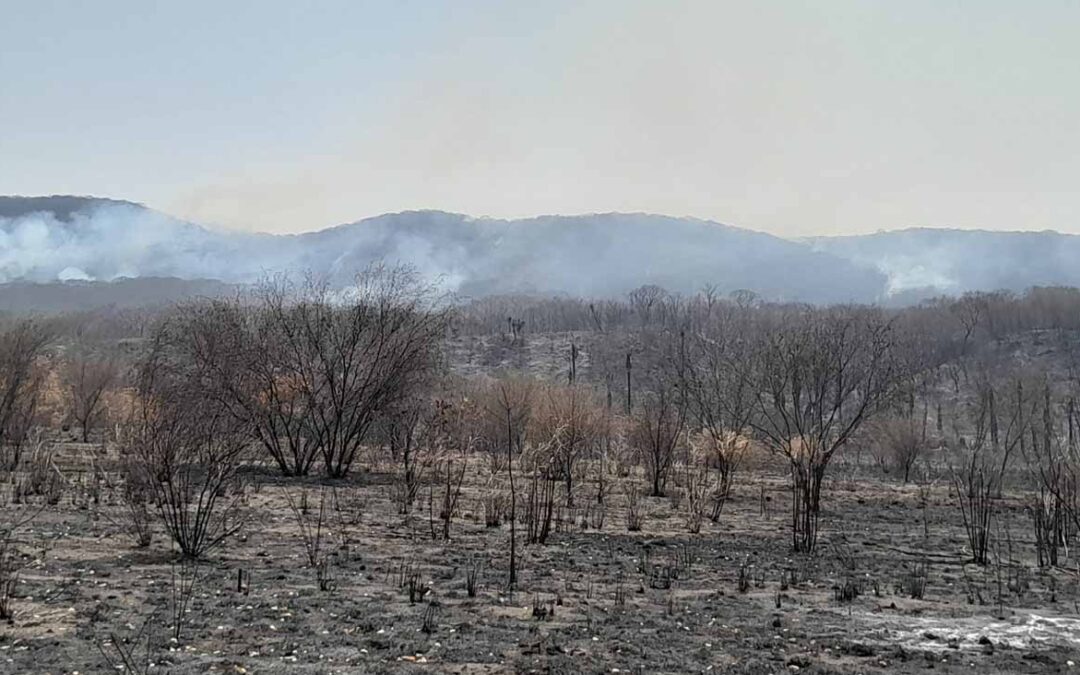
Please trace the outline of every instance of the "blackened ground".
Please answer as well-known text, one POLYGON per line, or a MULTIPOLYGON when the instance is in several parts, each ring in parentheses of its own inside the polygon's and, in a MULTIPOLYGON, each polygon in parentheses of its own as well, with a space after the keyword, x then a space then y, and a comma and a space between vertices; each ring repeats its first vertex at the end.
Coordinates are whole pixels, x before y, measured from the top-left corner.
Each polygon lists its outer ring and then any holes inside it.
MULTIPOLYGON (((343 511, 333 513, 324 546, 333 551, 333 589, 320 591, 283 489, 299 494, 302 486, 269 476, 249 492, 246 528, 204 563, 178 642, 170 642, 169 596, 175 556, 161 531, 149 549, 134 549, 119 529, 122 512, 111 494, 95 506, 74 492, 46 509, 22 533, 22 553, 32 560, 16 589, 14 623, 0 628, 0 673, 105 673, 110 636, 129 641, 156 610, 154 673, 537 672, 541 673, 1014 672, 1067 672, 1080 651, 1077 577, 1065 570, 1035 570, 1030 529, 1019 501, 1007 500, 1001 513, 999 564, 983 568, 966 563, 963 528, 946 486, 933 487, 924 513, 917 487, 884 482, 870 467, 838 467, 828 488, 819 555, 809 559, 790 557, 784 467, 764 460, 738 477, 739 488, 718 523, 706 522, 700 535, 687 534, 684 513, 668 498, 648 498, 644 531, 627 533, 623 495, 616 490, 601 529, 581 528, 584 508, 563 510, 560 527, 546 545, 520 546, 519 585, 507 592, 509 525, 486 529, 479 499, 489 478, 480 459, 471 467, 465 497, 449 541, 432 540, 426 490, 408 520, 395 512, 387 467, 335 485, 343 511), (923 560, 930 564, 924 599, 910 598, 910 575, 923 560), (467 597, 466 570, 484 565, 477 597, 467 597), (423 595, 411 603, 404 579, 415 570, 423 595), (836 591, 848 582, 860 592, 851 602, 839 602, 836 591), (236 592, 238 570, 250 575, 248 592, 236 592)), ((314 513, 320 482, 305 482, 314 513)))

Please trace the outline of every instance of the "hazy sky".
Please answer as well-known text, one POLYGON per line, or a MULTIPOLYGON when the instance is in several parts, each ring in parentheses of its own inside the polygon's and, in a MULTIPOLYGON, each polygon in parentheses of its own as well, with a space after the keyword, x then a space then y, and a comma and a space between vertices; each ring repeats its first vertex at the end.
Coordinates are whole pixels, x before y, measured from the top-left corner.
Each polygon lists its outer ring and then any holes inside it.
POLYGON ((693 215, 784 235, 834 234, 913 226, 1080 230, 1080 3, 1074 0, 724 1, 363 2, 357 1, 100 1, 0 0, 0 194, 89 194, 137 200, 178 215, 245 229, 301 232, 389 211, 432 208, 495 216, 621 211, 693 215))

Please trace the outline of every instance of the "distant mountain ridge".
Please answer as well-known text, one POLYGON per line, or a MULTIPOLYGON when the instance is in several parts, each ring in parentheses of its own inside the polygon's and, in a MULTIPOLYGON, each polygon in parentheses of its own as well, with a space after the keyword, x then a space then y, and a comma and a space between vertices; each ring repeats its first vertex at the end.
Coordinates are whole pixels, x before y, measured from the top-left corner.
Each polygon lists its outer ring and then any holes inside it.
POLYGON ((473 296, 497 293, 565 293, 600 296, 620 295, 643 284, 657 284, 675 292, 692 293, 710 284, 722 291, 749 289, 769 298, 815 302, 867 301, 877 297, 885 279, 875 270, 863 269, 800 242, 702 220, 640 214, 602 214, 583 216, 546 216, 521 220, 478 218, 437 211, 415 211, 384 215, 305 234, 278 236, 217 231, 171 217, 133 203, 56 197, 25 200, 21 211, 16 198, 3 198, 0 206, 8 215, 0 219, 0 282, 24 281, 109 280, 127 277, 175 277, 183 279, 214 279, 229 283, 250 283, 274 272, 310 270, 338 285, 348 285, 356 272, 376 260, 412 264, 422 274, 461 294, 473 296))
POLYGON ((76 213, 104 206, 128 206, 142 208, 147 207, 134 202, 104 198, 67 195, 54 195, 48 196, 23 197, 19 196, 0 196, 0 218, 15 218, 34 213, 51 213, 60 221, 69 222, 76 213))
POLYGON ((313 232, 291 235, 254 234, 222 231, 177 219, 132 202, 59 195, 48 197, 0 197, 0 282, 105 281, 128 278, 170 277, 185 280, 209 279, 230 284, 252 283, 270 273, 309 271, 327 277, 334 285, 347 286, 355 272, 375 260, 408 263, 446 288, 468 296, 502 293, 565 293, 588 296, 617 296, 644 284, 655 284, 676 292, 691 293, 709 285, 724 293, 745 288, 769 299, 819 303, 907 301, 944 293, 1062 284, 1080 285, 1080 237, 1052 232, 1009 233, 950 230, 905 230, 871 235, 793 240, 704 220, 645 214, 616 213, 503 220, 436 211, 413 211, 383 215, 313 232))

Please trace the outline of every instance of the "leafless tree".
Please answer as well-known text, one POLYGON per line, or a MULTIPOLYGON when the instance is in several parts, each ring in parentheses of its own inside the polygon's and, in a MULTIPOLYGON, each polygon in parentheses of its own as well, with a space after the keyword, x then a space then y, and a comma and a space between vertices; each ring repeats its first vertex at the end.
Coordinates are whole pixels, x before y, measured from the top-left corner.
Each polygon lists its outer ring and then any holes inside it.
POLYGON ((606 422, 604 410, 591 391, 582 385, 549 385, 537 397, 532 418, 532 437, 542 443, 550 456, 544 459, 550 466, 554 477, 561 477, 564 483, 567 506, 573 506, 575 482, 583 472, 580 460, 596 456, 603 441, 606 428, 606 422))
POLYGON ((492 474, 500 473, 507 468, 506 464, 509 459, 520 454, 524 449, 527 437, 532 425, 532 417, 540 384, 528 378, 513 375, 480 382, 473 389, 470 394, 478 403, 480 413, 475 421, 477 426, 476 437, 476 447, 489 455, 492 474))
POLYGON ((286 475, 306 475, 320 456, 328 476, 338 478, 348 473, 378 416, 425 383, 439 361, 439 348, 452 316, 447 305, 409 269, 375 266, 357 275, 355 285, 343 292, 310 278, 297 285, 282 277, 262 284, 250 298, 192 302, 177 313, 183 329, 175 331, 177 343, 189 357, 191 374, 205 382, 205 394, 251 428, 257 440, 286 475))
POLYGON ((149 487, 156 507, 166 530, 186 557, 197 558, 220 545, 241 526, 242 491, 241 468, 248 455, 249 437, 247 427, 205 395, 200 383, 182 363, 181 355, 172 350, 172 326, 167 320, 157 331, 147 354, 139 367, 136 404, 121 433, 121 449, 127 469, 138 473, 130 478, 149 487))
POLYGON ((0 327, 0 465, 7 470, 14 469, 18 465, 22 447, 33 425, 44 375, 40 362, 54 336, 52 328, 41 321, 27 319, 12 322, 0 327))
POLYGON ((177 365, 187 368, 187 377, 202 382, 204 395, 249 428, 254 437, 285 475, 306 475, 319 456, 319 440, 309 421, 311 412, 297 375, 296 355, 288 349, 285 334, 289 327, 286 321, 291 300, 283 284, 268 283, 257 290, 254 304, 239 298, 192 301, 176 308, 169 317, 171 349, 177 354, 177 365))
POLYGON ((739 311, 715 313, 699 332, 687 341, 685 367, 680 369, 680 384, 695 431, 696 446, 708 456, 704 459, 718 472, 713 500, 712 519, 717 520, 732 488, 735 475, 748 446, 746 435, 754 402, 749 374, 743 365, 750 353, 744 312, 739 311))
POLYGON ((1031 442, 1022 447, 1033 489, 1027 500, 1027 509, 1032 516, 1039 566, 1057 565, 1059 561, 1059 547, 1067 543, 1069 531, 1080 531, 1080 415, 1075 402, 1075 382, 1071 382, 1061 406, 1054 399, 1049 382, 1045 382, 1039 411, 1032 418, 1031 442))
POLYGON ((393 406, 382 414, 378 424, 377 434, 380 441, 388 447, 390 458, 397 468, 397 473, 391 494, 400 514, 408 515, 437 458, 434 435, 437 411, 430 402, 419 396, 407 398, 393 406))
POLYGON ((642 286, 630 292, 627 297, 631 309, 637 316, 642 326, 646 326, 656 318, 656 314, 669 295, 667 291, 658 286, 649 284, 642 286))
POLYGON ((523 455, 533 407, 535 383, 525 378, 507 378, 483 388, 476 394, 480 399, 480 417, 481 429, 477 440, 494 453, 500 444, 505 453, 510 492, 510 511, 509 516, 510 532, 509 571, 508 586, 514 588, 517 580, 517 486, 515 482, 514 457, 523 455))
POLYGON ((309 369, 301 342, 297 340, 298 328, 291 320, 293 298, 286 280, 282 279, 277 283, 266 283, 257 290, 255 308, 249 315, 246 332, 247 340, 236 353, 243 354, 242 371, 224 380, 234 383, 232 391, 237 408, 252 424, 255 437, 272 458, 284 475, 306 476, 320 456, 322 437, 312 422, 315 411, 312 407, 315 398, 306 388, 309 384, 304 375, 309 369))
POLYGON ((685 418, 675 392, 662 385, 646 395, 632 423, 631 438, 645 468, 653 496, 661 496, 665 494, 667 482, 676 460, 684 428, 685 418))
POLYGON ((980 293, 966 293, 950 305, 950 310, 962 327, 962 352, 967 353, 970 342, 976 330, 985 321, 988 307, 986 299, 980 293))
POLYGON ((821 489, 830 461, 836 452, 847 443, 864 422, 884 404, 893 382, 894 365, 890 357, 893 344, 891 325, 875 310, 856 308, 835 308, 827 310, 801 310, 782 317, 764 333, 754 358, 747 361, 753 381, 755 410, 749 422, 763 442, 788 459, 792 478, 792 539, 794 550, 811 554, 816 546, 821 505, 821 489))
POLYGON ((435 411, 431 423, 430 443, 436 459, 436 471, 440 474, 442 487, 439 516, 442 523, 442 538, 447 541, 450 537, 450 528, 458 507, 469 460, 476 445, 477 432, 476 418, 481 414, 476 404, 465 396, 456 395, 440 399, 435 402, 435 411))
POLYGON ((20 506, 6 505, 0 511, 0 622, 11 622, 15 615, 14 610, 15 591, 22 571, 34 561, 24 554, 23 546, 29 544, 23 537, 22 530, 26 529, 43 510, 45 504, 33 505, 23 502, 20 506))
MULTIPOLYGON (((119 482, 114 482, 111 475, 106 475, 105 479, 118 497, 121 505, 121 514, 116 518, 106 510, 101 513, 125 534, 136 548, 147 548, 153 539, 156 516, 154 503, 154 489, 148 484, 151 477, 143 468, 141 462, 129 453, 121 459, 118 475, 119 482)), ((111 439, 119 442, 121 446, 130 430, 130 424, 120 424, 120 437, 111 439)))
POLYGON ((279 309, 283 340, 293 368, 292 376, 308 410, 307 422, 318 443, 328 477, 346 476, 378 414, 426 381, 439 359, 439 348, 451 316, 448 309, 437 306, 429 288, 420 284, 410 270, 378 268, 361 273, 343 305, 324 287, 309 285, 301 299, 279 309))
POLYGON ((67 402, 71 415, 81 430, 82 441, 88 444, 92 432, 100 425, 104 412, 105 395, 114 384, 118 375, 118 368, 115 360, 109 356, 96 355, 85 349, 77 349, 64 360, 62 367, 63 380, 67 402))
MULTIPOLYGON (((876 457, 884 472, 896 475, 906 484, 911 480, 913 471, 934 440, 940 441, 943 420, 940 415, 942 399, 936 394, 934 384, 940 381, 944 369, 940 368, 942 353, 939 345, 927 343, 927 336, 935 331, 934 327, 921 326, 917 329, 908 320, 894 329, 893 361, 897 364, 894 389, 886 407, 866 430, 867 442, 874 450, 876 457), (936 412, 937 439, 932 439, 930 419, 932 407, 936 412)), ((960 369, 944 373, 954 380, 954 387, 958 392, 960 369)))
POLYGON ((1030 442, 1020 444, 1029 483, 1025 506, 1032 519, 1039 567, 1056 566, 1059 562, 1059 547, 1064 541, 1069 522, 1069 508, 1076 503, 1076 466, 1075 455, 1068 439, 1072 431, 1073 406, 1070 399, 1062 411, 1053 398, 1049 378, 1042 378, 1042 394, 1032 415, 1030 442))
POLYGON ((1000 386, 984 373, 980 376, 974 400, 965 406, 959 419, 953 423, 952 454, 950 470, 954 495, 963 520, 974 562, 983 566, 990 561, 992 528, 1008 471, 1013 460, 1020 453, 1030 431, 1037 400, 1020 379, 1010 379, 1000 386))

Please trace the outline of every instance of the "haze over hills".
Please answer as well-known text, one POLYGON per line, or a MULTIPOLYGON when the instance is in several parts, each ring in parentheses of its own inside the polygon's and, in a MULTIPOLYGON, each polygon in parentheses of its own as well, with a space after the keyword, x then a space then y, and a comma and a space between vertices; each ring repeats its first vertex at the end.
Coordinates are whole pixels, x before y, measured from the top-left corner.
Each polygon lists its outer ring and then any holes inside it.
POLYGON ((1019 291, 1035 286, 1080 286, 1080 236, 1050 231, 998 231, 927 228, 913 228, 858 236, 822 237, 806 240, 817 250, 833 254, 861 266, 879 270, 887 276, 885 296, 897 300, 903 298, 917 299, 931 295, 957 295, 969 291, 1008 290, 1019 291))
POLYGON ((449 290, 471 297, 496 293, 566 293, 590 296, 616 296, 644 284, 656 284, 675 292, 692 293, 709 284, 722 292, 748 288, 767 298, 813 302, 899 302, 966 290, 1021 289, 1034 285, 1080 285, 1080 237, 1050 232, 996 232, 920 229, 861 236, 792 240, 703 220, 643 214, 601 214, 501 220, 434 211, 388 214, 305 234, 273 235, 221 231, 180 220, 132 202, 65 196, 46 197, 0 197, 0 283, 17 285, 0 290, 0 309, 11 309, 62 296, 62 304, 99 303, 112 296, 99 283, 130 278, 153 278, 154 292, 134 292, 132 282, 115 288, 117 297, 170 299, 256 281, 269 273, 310 270, 344 287, 355 272, 375 260, 408 263, 449 290), (53 284, 67 281, 67 291, 34 292, 35 284, 53 284), (164 283, 161 278, 219 281, 217 285, 164 283))

